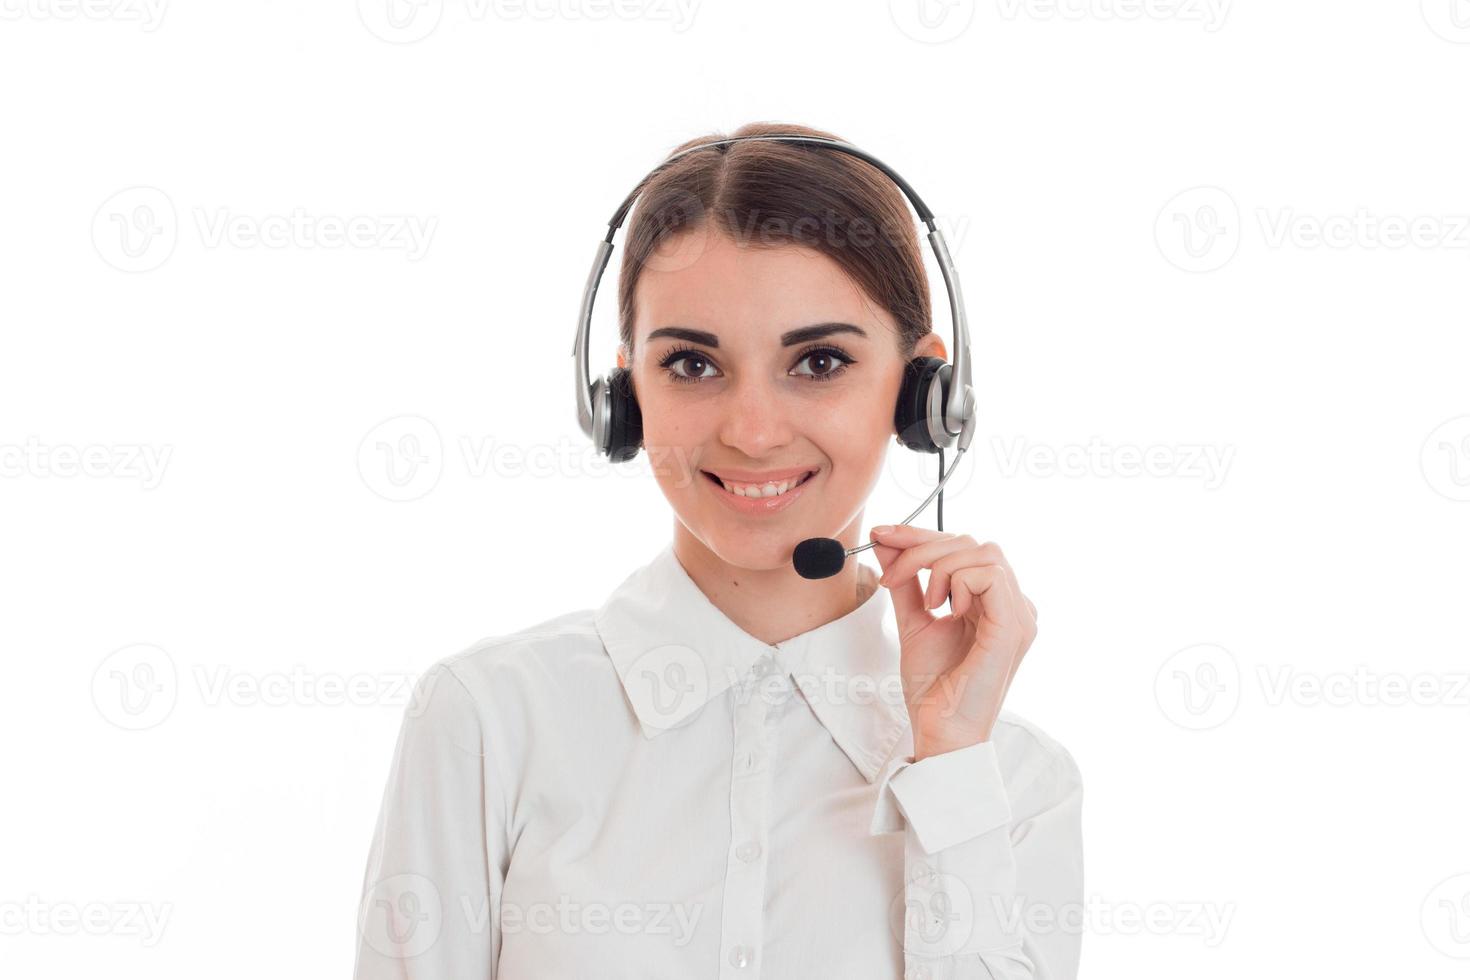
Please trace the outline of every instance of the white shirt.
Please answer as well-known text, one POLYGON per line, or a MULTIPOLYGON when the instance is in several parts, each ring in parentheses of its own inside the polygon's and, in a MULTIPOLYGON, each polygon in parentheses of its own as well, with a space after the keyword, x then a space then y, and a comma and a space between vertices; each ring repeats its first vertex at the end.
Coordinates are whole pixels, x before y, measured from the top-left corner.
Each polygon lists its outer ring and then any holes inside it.
POLYGON ((596 980, 994 978, 1072 979, 1079 961, 1082 872, 1080 773, 1068 752, 1036 726, 1004 710, 989 741, 916 761, 898 676, 899 648, 891 598, 879 587, 855 611, 771 647, 744 632, 713 605, 683 569, 670 544, 623 582, 603 604, 472 645, 427 670, 404 717, 366 868, 355 980, 596 980))

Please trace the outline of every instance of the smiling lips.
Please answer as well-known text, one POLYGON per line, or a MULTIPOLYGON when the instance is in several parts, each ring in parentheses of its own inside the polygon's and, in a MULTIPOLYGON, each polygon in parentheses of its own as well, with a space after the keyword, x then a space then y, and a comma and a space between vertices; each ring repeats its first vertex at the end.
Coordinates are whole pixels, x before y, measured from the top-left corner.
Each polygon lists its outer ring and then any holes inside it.
POLYGON ((815 473, 815 469, 806 469, 758 479, 742 479, 743 474, 724 475, 704 471, 720 483, 727 492, 749 498, 766 498, 778 496, 799 485, 815 473))
POLYGON ((759 474, 732 470, 719 474, 708 471, 702 471, 712 485, 721 501, 741 513, 749 515, 767 515, 783 510, 801 496, 804 487, 818 471, 816 467, 759 474))

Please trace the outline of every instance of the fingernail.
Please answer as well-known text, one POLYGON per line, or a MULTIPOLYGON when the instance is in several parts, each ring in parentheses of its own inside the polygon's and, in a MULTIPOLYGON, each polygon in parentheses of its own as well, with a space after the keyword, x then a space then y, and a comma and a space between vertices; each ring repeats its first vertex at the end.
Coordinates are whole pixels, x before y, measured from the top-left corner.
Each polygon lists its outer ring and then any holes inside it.
POLYGON ((890 534, 894 529, 892 525, 879 525, 872 528, 872 533, 880 536, 890 534))

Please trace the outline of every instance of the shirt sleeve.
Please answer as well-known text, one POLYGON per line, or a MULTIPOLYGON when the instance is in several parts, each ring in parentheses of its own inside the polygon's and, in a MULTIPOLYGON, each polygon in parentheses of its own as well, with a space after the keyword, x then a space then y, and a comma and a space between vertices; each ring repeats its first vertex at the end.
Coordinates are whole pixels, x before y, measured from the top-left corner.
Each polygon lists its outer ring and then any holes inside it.
POLYGON ((903 831, 905 859, 902 931, 906 980, 1076 980, 1080 956, 1083 873, 1081 830, 1082 782, 1076 763, 1063 749, 1050 750, 1032 775, 1007 792, 993 742, 988 741, 914 761, 912 755, 892 763, 881 781, 871 832, 903 831))
POLYGON ((503 810, 486 747, 482 719, 473 697, 448 665, 436 664, 418 681, 403 718, 367 862, 358 914, 358 940, 353 980, 494 980, 500 945, 499 906, 506 865, 503 810))

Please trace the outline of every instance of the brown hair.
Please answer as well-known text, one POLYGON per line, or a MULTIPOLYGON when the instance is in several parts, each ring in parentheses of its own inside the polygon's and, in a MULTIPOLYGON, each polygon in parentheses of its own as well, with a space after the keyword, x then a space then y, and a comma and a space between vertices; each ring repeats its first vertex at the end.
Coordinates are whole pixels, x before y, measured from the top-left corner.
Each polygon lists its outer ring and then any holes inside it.
MULTIPOLYGON (((888 176, 860 158, 828 148, 770 141, 750 141, 691 152, 645 179, 628 226, 619 282, 620 338, 625 349, 632 353, 636 284, 651 255, 671 236, 700 228, 713 217, 714 228, 741 244, 768 245, 801 244, 832 258, 870 299, 892 314, 899 328, 898 349, 907 361, 918 341, 932 329, 929 286, 908 200, 888 176)), ((831 133, 795 124, 748 123, 729 136, 800 135, 840 139, 831 133)), ((686 141, 668 155, 697 145, 731 137, 715 134, 686 141)))

